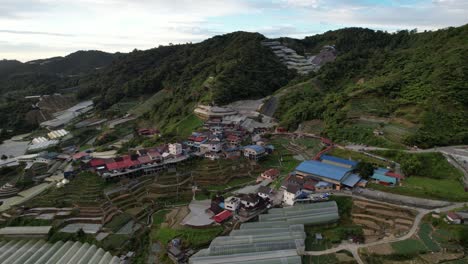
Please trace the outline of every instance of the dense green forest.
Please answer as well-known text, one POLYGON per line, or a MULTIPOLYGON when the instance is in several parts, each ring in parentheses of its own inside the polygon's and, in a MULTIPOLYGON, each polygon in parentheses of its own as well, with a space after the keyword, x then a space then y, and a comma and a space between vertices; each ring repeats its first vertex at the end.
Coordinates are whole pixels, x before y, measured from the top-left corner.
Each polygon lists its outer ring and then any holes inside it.
POLYGON ((266 38, 259 33, 236 32, 211 38, 200 43, 164 46, 144 51, 135 51, 116 61, 104 70, 86 79, 81 80, 78 96, 84 98, 95 95, 99 96, 95 100, 100 109, 105 109, 122 100, 135 99, 158 93, 158 97, 151 110, 145 115, 162 127, 180 121, 193 111, 194 105, 198 102, 222 104, 229 103, 236 100, 250 98, 260 98, 268 95, 286 84, 295 75, 283 65, 268 48, 264 47, 259 42, 266 38))
POLYGON ((303 120, 320 119, 325 122, 325 129, 323 133, 337 140, 359 141, 370 144, 385 145, 382 139, 373 138, 372 131, 360 125, 355 119, 370 116, 384 118, 402 119, 414 126, 414 131, 403 138, 402 143, 424 147, 439 145, 468 143, 468 63, 468 43, 466 39, 468 32, 468 26, 428 32, 418 33, 414 31, 403 31, 393 34, 365 29, 353 28, 327 32, 321 35, 308 37, 303 40, 286 40, 298 49, 313 51, 325 44, 334 44, 339 53, 335 63, 330 63, 321 68, 315 76, 311 76, 309 81, 290 86, 286 95, 281 98, 277 116, 285 127, 294 130, 303 120))
POLYGON ((38 124, 32 124, 27 122, 25 116, 32 108, 32 103, 24 98, 24 96, 59 93, 63 93, 65 89, 77 87, 81 78, 96 71, 108 65, 122 54, 111 54, 99 51, 78 51, 67 56, 33 61, 23 63, 13 60, 0 60, 0 129, 13 130, 13 133, 22 132, 27 132, 35 128, 38 124))

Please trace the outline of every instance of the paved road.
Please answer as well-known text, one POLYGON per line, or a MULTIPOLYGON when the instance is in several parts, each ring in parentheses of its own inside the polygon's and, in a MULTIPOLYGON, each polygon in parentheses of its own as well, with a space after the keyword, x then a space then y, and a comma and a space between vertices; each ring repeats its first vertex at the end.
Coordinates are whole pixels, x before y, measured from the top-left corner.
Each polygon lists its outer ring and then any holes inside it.
MULTIPOLYGON (((453 156, 464 157, 468 160, 468 145, 458 145, 454 146, 437 147, 428 149, 419 149, 401 150, 408 153, 422 153, 439 152, 443 154, 447 159, 447 161, 462 172, 464 176, 463 183, 464 181, 464 187, 468 189, 468 166, 464 166, 461 162, 456 160, 453 156)), ((358 145, 348 145, 344 148, 356 151, 366 153, 366 151, 379 150, 389 150, 391 149, 370 146, 358 145)), ((399 165, 397 166, 399 170, 399 165)))
POLYGON ((272 96, 266 101, 262 108, 261 113, 268 116, 273 117, 278 105, 278 98, 274 96, 272 96))
MULTIPOLYGON (((344 242, 336 247, 321 251, 305 251, 304 255, 316 256, 320 255, 329 254, 335 253, 342 250, 346 250, 351 252, 358 263, 364 264, 357 251, 361 248, 396 242, 408 239, 412 237, 416 233, 421 222, 425 215, 431 212, 432 210, 425 209, 405 206, 406 207, 418 211, 412 226, 408 233, 403 236, 395 238, 388 238, 373 242, 361 244, 353 244, 348 242, 344 242)), ((442 212, 446 212, 458 208, 460 208, 468 204, 468 203, 456 203, 451 205, 443 207, 437 208, 442 212)))

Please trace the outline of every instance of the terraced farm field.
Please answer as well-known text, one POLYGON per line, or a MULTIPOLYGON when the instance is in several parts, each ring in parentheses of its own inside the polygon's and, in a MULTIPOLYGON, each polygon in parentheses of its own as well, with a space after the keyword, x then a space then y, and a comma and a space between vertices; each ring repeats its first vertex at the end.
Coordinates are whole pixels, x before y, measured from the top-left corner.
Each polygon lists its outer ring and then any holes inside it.
POLYGON ((52 188, 35 198, 27 202, 27 206, 34 207, 67 207, 75 205, 82 206, 99 206, 104 201, 103 190, 105 183, 98 175, 86 172, 80 174, 68 184, 61 188, 52 188))
POLYGON ((369 202, 362 200, 354 200, 352 215, 352 219, 353 223, 362 226, 366 242, 371 242, 379 240, 385 237, 398 237, 407 233, 411 228, 415 216, 415 212, 395 206, 374 202, 369 202))

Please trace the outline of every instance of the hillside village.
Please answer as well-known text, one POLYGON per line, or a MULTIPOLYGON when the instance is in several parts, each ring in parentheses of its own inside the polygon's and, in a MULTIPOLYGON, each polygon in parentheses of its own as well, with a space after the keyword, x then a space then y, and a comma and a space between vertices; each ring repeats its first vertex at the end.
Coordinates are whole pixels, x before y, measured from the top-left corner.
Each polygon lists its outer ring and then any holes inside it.
MULTIPOLYGON (((236 263, 251 263, 248 261, 302 263, 317 245, 330 245, 349 240, 352 246, 398 239, 411 235, 411 225, 419 211, 382 203, 382 198, 374 186, 392 189, 402 188, 407 178, 397 162, 363 150, 353 151, 318 135, 303 133, 291 133, 278 126, 272 117, 261 114, 258 109, 248 109, 233 105, 224 107, 200 105, 193 112, 201 124, 187 136, 167 143, 158 128, 137 127, 122 139, 107 141, 109 126, 114 130, 122 129, 136 119, 128 114, 110 120, 97 117, 90 102, 83 102, 63 111, 52 120, 42 123, 45 133, 16 137, 16 141, 32 140, 25 148, 26 154, 7 157, 1 161, 2 170, 12 172, 3 176, 0 196, 2 200, 0 236, 7 239, 25 237, 32 240, 1 244, 0 248, 10 260, 20 255, 23 260, 40 258, 38 254, 26 254, 34 247, 48 253, 49 248, 58 248, 67 254, 50 255, 52 259, 66 257, 69 261, 80 258, 94 260, 100 263, 132 263, 144 258, 183 263, 219 263, 227 257, 236 263), (132 146, 121 151, 134 137, 157 142, 153 147, 132 146), (204 229, 210 235, 200 244, 189 236, 177 235, 181 231, 200 235, 204 229), (122 241, 122 237, 132 238, 137 237, 146 243, 143 250, 130 243, 122 241), (77 132, 91 128, 98 133, 82 139, 77 132), (361 175, 360 163, 372 164, 372 171, 366 175, 361 175), (336 228, 344 229, 337 240, 332 235, 336 228), (100 141, 107 143, 98 149, 87 143, 96 144, 100 141), (402 212, 392 217, 388 208, 402 212), (174 235, 167 236, 160 234, 173 229, 174 235), (17 176, 15 168, 21 168, 21 176, 17 176), (13 247, 20 250, 12 255, 13 247), (345 156, 336 150, 347 151, 345 156), (383 230, 393 230, 390 235, 383 230), (70 239, 78 241, 62 243, 70 239), (84 142, 84 146, 74 144, 84 142)), ((443 219, 448 226, 468 223, 466 211, 445 211, 452 203, 427 205, 424 198, 413 202, 400 201, 408 206, 431 211, 434 219, 443 219)), ((345 253, 334 253, 333 259, 347 258, 345 253)), ((449 249, 459 256, 460 248, 449 249)), ((440 243, 437 252, 446 245, 440 243)), ((355 258, 355 252, 351 251, 351 259, 355 258)))
MULTIPOLYGON (((23 98, 32 108, 26 114, 28 120, 39 125, 31 133, 16 135, 5 140, 0 146, 0 262, 5 263, 255 263, 393 263, 401 260, 407 263, 466 263, 468 259, 468 147, 464 145, 437 147, 424 149, 404 145, 402 138, 408 132, 394 122, 411 123, 400 118, 388 118, 364 115, 358 111, 360 101, 349 101, 340 106, 350 111, 330 115, 341 96, 323 96, 318 80, 308 80, 339 58, 338 46, 320 42, 316 53, 302 51, 286 40, 255 36, 248 40, 263 52, 260 61, 272 59, 270 74, 283 73, 297 76, 293 83, 270 93, 260 88, 273 84, 255 83, 258 93, 247 100, 234 94, 225 103, 215 103, 215 78, 203 76, 200 91, 195 89, 183 95, 167 88, 158 91, 150 98, 128 98, 110 103, 110 96, 97 100, 81 99, 58 93, 47 95, 28 95, 23 98), (324 131, 334 124, 318 119, 300 107, 309 106, 309 96, 330 104, 327 108, 313 108, 335 118, 351 115, 357 132, 345 135, 357 140, 331 140, 324 131), (294 100, 293 117, 313 119, 288 128, 278 114, 284 97, 294 100), (371 133, 377 145, 365 144, 357 138, 363 135, 360 131, 371 133), (172 110, 180 113, 164 116, 165 122, 154 122, 168 105, 172 110), (179 96, 196 97, 196 103, 185 98, 173 105, 172 99, 179 96)), ((271 82, 280 88, 286 80, 279 77, 271 82)), ((350 97, 364 93, 350 86, 350 97)), ((126 93, 136 87, 126 85, 126 93)), ((356 85, 365 84, 361 78, 356 85)), ((253 76, 257 72, 246 69, 253 76)))

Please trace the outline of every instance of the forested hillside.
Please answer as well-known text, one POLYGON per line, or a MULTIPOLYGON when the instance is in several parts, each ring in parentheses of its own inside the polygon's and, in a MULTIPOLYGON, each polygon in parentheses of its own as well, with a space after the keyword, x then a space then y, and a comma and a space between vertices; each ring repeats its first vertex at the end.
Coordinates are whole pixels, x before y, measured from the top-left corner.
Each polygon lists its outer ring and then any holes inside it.
POLYGON ((34 61, 23 63, 12 60, 0 60, 0 129, 8 129, 17 132, 25 132, 34 128, 38 125, 29 123, 25 120, 26 114, 31 110, 31 102, 24 99, 24 96, 42 94, 62 93, 64 89, 76 87, 80 78, 110 64, 115 59, 121 55, 117 54, 111 54, 99 51, 79 51, 66 56, 34 61))
POLYGON ((288 92, 282 97, 277 116, 285 126, 294 130, 303 120, 320 119, 325 123, 323 133, 335 139, 382 145, 388 143, 382 138, 374 137, 369 120, 382 120, 378 127, 391 126, 402 131, 401 143, 426 147, 438 145, 468 143, 468 55, 468 25, 463 27, 422 33, 403 31, 393 34, 365 29, 351 28, 329 32, 299 40, 287 39, 293 45, 306 50, 314 50, 326 43, 335 45, 339 53, 335 62, 325 65, 311 80, 289 87, 288 92))
POLYGON ((162 129, 177 126, 190 115, 198 102, 224 104, 238 100, 260 98, 273 94, 279 98, 279 106, 275 114, 281 124, 291 130, 312 127, 313 133, 320 133, 341 142, 348 141, 383 146, 416 145, 422 147, 451 144, 468 143, 468 41, 468 26, 428 32, 402 31, 395 34, 359 28, 347 28, 300 39, 284 38, 278 39, 285 45, 304 55, 316 54, 325 45, 335 45, 338 54, 336 60, 323 66, 318 72, 305 76, 299 76, 284 66, 269 48, 263 47, 260 42, 266 38, 259 33, 236 32, 214 37, 199 43, 163 46, 143 51, 137 50, 127 54, 109 54, 97 51, 77 52, 62 58, 54 58, 26 63, 15 61, 0 61, 0 101, 1 127, 23 131, 33 128, 22 121, 30 106, 21 97, 28 94, 51 93, 74 87, 78 100, 93 98, 100 111, 109 111, 122 103, 131 102, 139 104, 138 112, 141 117, 162 129))
POLYGON ((250 98, 260 98, 270 94, 279 88, 287 84, 294 74, 283 65, 268 48, 263 47, 260 43, 265 37, 257 33, 235 32, 228 34, 214 37, 197 44, 189 44, 164 46, 144 51, 135 51, 117 60, 109 67, 95 75, 81 81, 79 94, 80 98, 96 95, 95 101, 101 109, 105 109, 122 100, 145 97, 158 93, 154 107, 145 115, 161 126, 179 121, 192 112, 194 105, 198 102, 225 104, 236 100, 250 98))

